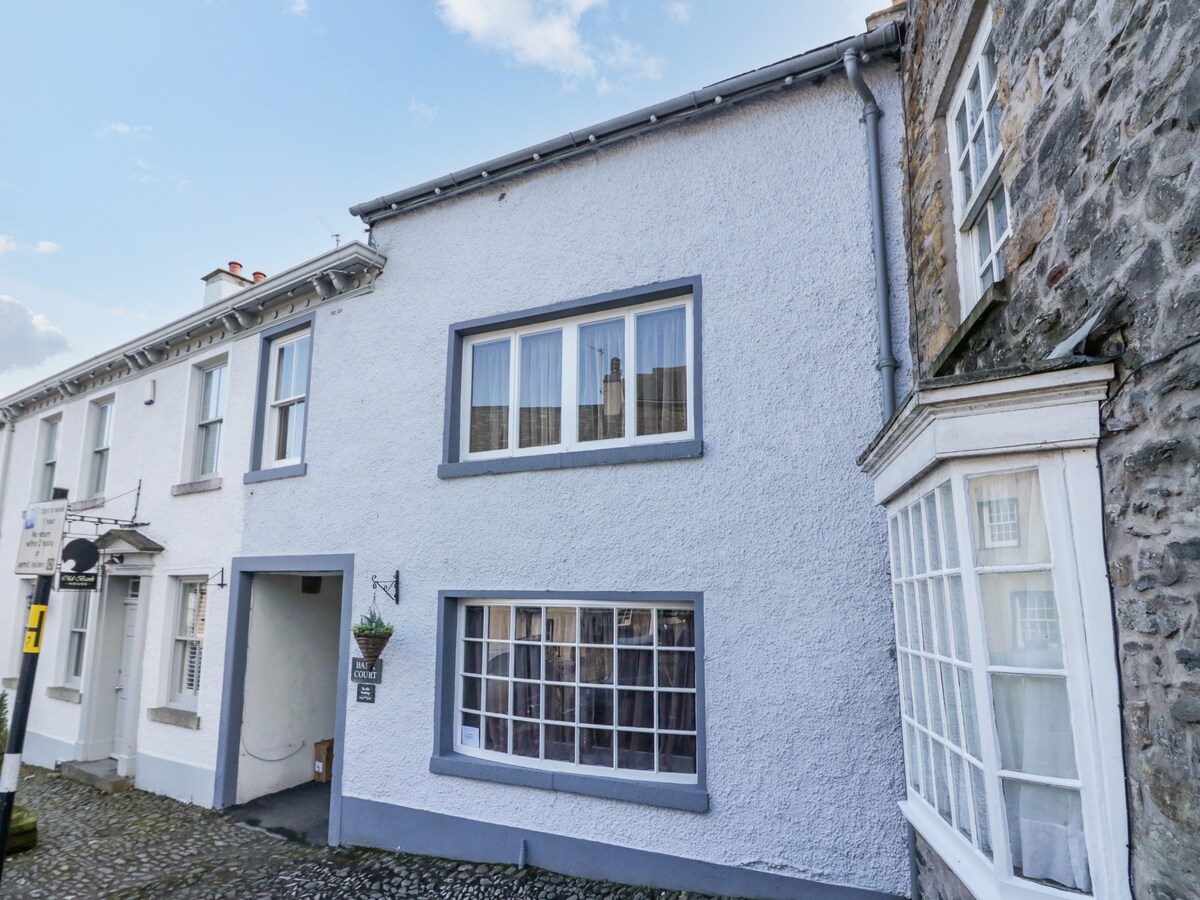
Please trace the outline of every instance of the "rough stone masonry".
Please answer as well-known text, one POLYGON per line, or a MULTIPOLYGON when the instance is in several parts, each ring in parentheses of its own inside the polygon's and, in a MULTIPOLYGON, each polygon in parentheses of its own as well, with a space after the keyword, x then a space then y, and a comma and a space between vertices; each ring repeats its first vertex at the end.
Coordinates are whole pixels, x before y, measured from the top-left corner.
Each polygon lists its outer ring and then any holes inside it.
MULTIPOLYGON (((1077 352, 1114 359, 1118 372, 1103 407, 1100 459, 1105 509, 1105 535, 1120 656, 1134 897, 1156 900, 1196 898, 1200 881, 1200 217, 1200 0, 995 0, 990 10, 983 1, 909 0, 904 78, 907 151, 904 173, 914 352, 920 378, 1038 362, 1097 311, 1101 317, 1077 352), (1008 190, 1013 231, 1006 248, 1007 275, 960 324, 945 111, 937 106, 956 77, 979 20, 993 14, 1002 105, 1003 180, 1008 190)), ((927 897, 960 897, 967 892, 924 846, 921 882, 927 897)))

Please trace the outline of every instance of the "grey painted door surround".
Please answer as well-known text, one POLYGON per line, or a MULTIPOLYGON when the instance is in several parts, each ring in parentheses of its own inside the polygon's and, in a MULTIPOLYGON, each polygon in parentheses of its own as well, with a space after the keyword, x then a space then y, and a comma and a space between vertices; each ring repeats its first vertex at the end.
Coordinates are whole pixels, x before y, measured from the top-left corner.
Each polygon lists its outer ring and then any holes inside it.
MULTIPOLYGON (((344 637, 339 643, 338 697, 335 718, 335 747, 344 748, 348 674, 350 655, 348 639, 352 616, 354 554, 324 554, 318 555, 236 557, 232 560, 225 654, 225 676, 222 688, 221 722, 219 728, 213 806, 218 809, 233 805, 236 801, 243 710, 251 600, 254 576, 260 574, 341 573, 342 589, 339 632, 344 637)), ((335 846, 340 843, 342 812, 342 751, 335 758, 330 804, 328 844, 335 846)))

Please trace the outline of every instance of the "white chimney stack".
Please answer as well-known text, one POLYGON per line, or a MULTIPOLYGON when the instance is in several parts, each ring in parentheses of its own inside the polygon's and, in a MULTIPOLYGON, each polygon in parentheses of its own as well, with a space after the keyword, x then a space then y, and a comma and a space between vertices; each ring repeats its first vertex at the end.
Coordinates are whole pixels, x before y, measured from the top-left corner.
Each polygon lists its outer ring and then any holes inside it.
POLYGON ((218 268, 201 279, 205 282, 205 288, 203 305, 207 306, 220 301, 254 283, 240 274, 242 264, 236 261, 230 261, 227 269, 218 268))

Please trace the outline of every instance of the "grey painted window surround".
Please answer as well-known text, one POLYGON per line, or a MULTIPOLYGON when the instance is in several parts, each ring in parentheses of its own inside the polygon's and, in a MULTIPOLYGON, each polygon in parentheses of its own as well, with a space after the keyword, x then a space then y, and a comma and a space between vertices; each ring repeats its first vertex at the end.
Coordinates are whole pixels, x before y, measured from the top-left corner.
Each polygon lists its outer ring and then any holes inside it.
POLYGON ((437 477, 444 479, 488 474, 699 457, 703 455, 702 350, 702 277, 696 275, 509 313, 455 323, 449 327, 443 454, 437 477), (595 312, 620 309, 688 294, 692 294, 694 407, 693 412, 694 438, 615 448, 563 452, 482 460, 460 461, 460 413, 463 339, 472 335, 572 317, 595 312))
POLYGON ((436 650, 434 746, 429 771, 439 774, 589 795, 696 812, 706 812, 710 806, 707 789, 704 657, 703 596, 702 592, 650 591, 581 592, 577 591, 440 591, 438 602, 438 634, 436 650), (454 752, 454 740, 458 610, 463 599, 498 599, 525 600, 537 603, 550 601, 589 602, 651 601, 692 603, 695 612, 697 777, 696 785, 652 782, 596 775, 547 771, 486 760, 454 752))
POLYGON ((307 429, 311 408, 312 348, 315 344, 315 312, 311 312, 263 330, 260 334, 260 353, 250 465, 242 481, 247 484, 306 475, 307 466, 304 457, 307 429), (310 355, 306 386, 304 429, 301 436, 301 462, 293 465, 268 468, 262 467, 262 459, 268 401, 271 345, 278 339, 306 328, 310 330, 310 355))

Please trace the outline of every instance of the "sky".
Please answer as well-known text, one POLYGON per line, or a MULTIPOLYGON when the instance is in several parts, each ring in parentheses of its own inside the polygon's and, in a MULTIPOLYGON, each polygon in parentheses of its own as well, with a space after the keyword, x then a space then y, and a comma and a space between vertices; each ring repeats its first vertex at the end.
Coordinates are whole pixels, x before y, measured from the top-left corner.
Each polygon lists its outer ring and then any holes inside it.
POLYGON ((203 293, 202 276, 232 260, 272 275, 350 240, 365 239, 362 222, 348 214, 348 207, 864 31, 864 18, 889 0, 242 0, 111 0, 107 3, 42 1, 9 5, 4 15, 0 155, 0 398, 199 308, 203 293))

